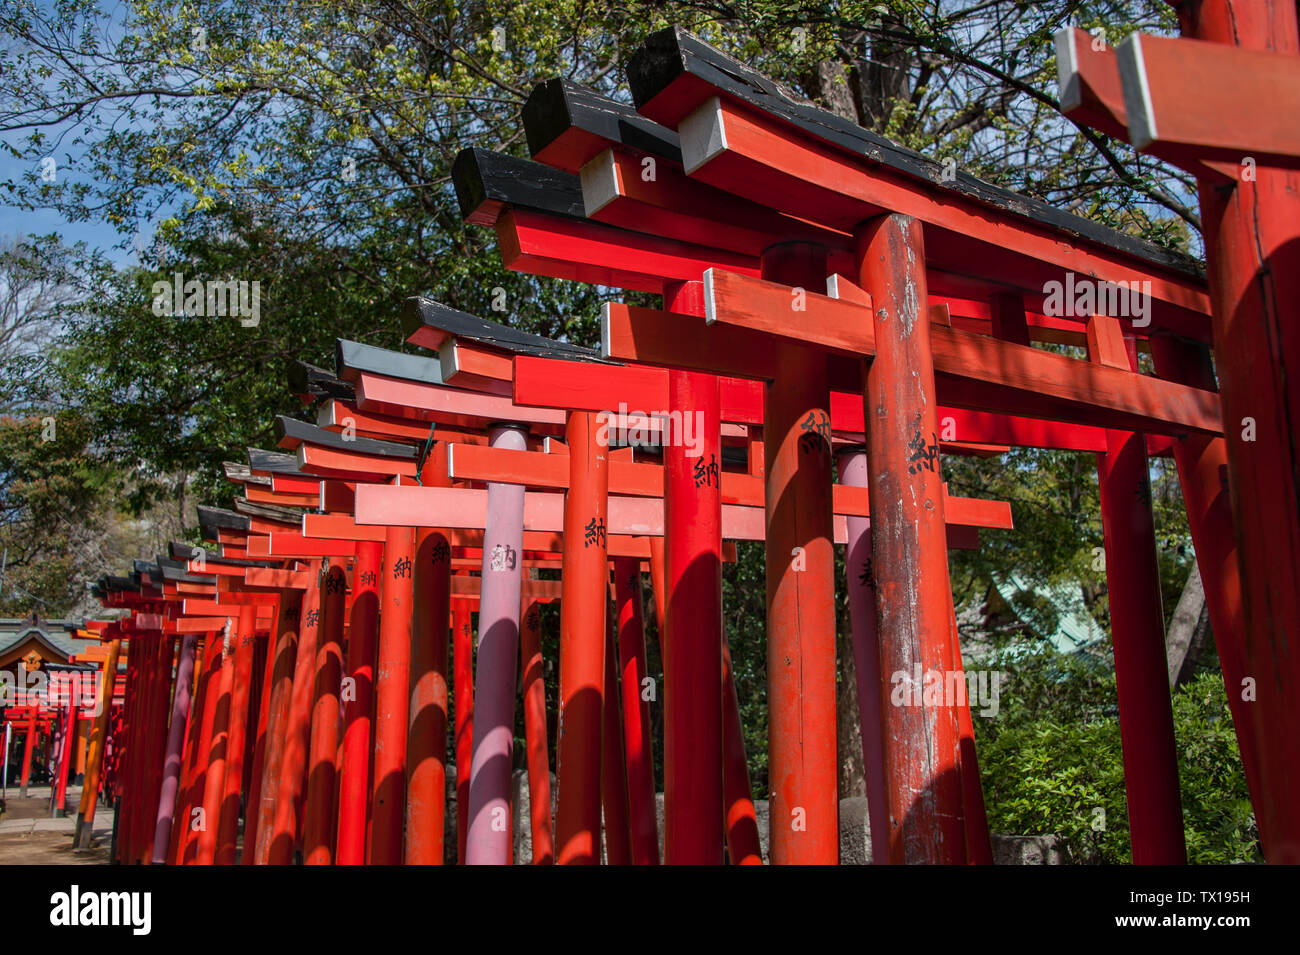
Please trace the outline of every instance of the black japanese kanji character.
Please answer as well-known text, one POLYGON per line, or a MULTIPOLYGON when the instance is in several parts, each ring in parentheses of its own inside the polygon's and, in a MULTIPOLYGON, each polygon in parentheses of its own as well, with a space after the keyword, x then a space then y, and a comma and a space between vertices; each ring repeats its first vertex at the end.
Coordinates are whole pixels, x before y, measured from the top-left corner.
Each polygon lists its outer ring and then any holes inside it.
POLYGON ((1144 475, 1135 489, 1135 496, 1138 502, 1146 509, 1150 509, 1151 505, 1151 493, 1149 481, 1144 475))
POLYGON ((307 626, 316 626, 319 619, 319 613, 317 609, 310 609, 307 614, 307 626))
POLYGON ((859 575, 859 580, 862 585, 873 585, 873 562, 871 557, 867 557, 864 561, 862 569, 859 575))
POLYGON ((918 430, 908 445, 908 449, 911 453, 908 458, 910 474, 917 474, 924 468, 936 473, 939 454, 939 446, 936 435, 932 432, 932 443, 928 444, 924 441, 922 432, 918 430))
POLYGON ((404 556, 394 563, 394 579, 405 578, 410 578, 412 575, 412 562, 410 558, 404 556))
POLYGON ((450 553, 448 544, 445 540, 440 539, 434 543, 431 554, 431 560, 432 564, 445 563, 449 560, 450 553))
POLYGON ((326 593, 328 594, 343 593, 345 588, 344 580, 341 574, 332 574, 326 577, 325 583, 326 593))
POLYGON ((699 488, 706 486, 720 486, 720 469, 715 455, 710 455, 710 462, 706 464, 702 457, 696 461, 693 474, 695 486, 699 488))
POLYGON ((584 547, 589 547, 596 543, 602 547, 607 546, 607 540, 606 527, 604 519, 595 517, 584 527, 584 547))
POLYGON ((360 583, 364 586, 375 586, 377 583, 377 574, 373 571, 368 570, 360 574, 360 583))
POLYGON ((831 438, 830 419, 824 410, 814 409, 809 412, 807 416, 800 424, 800 428, 803 433, 799 440, 799 446, 805 453, 813 453, 818 451, 824 446, 829 447, 831 438))

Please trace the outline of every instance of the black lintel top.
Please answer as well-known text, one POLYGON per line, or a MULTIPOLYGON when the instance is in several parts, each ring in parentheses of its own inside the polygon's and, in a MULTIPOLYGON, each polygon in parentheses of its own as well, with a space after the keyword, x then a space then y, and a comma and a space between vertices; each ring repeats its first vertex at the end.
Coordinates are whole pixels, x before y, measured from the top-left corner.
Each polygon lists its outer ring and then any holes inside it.
POLYGON ((627 74, 634 100, 639 110, 683 74, 694 76, 723 92, 817 138, 927 184, 930 188, 952 190, 982 203, 1167 268, 1203 278, 1203 266, 1190 257, 1112 229, 958 171, 955 181, 944 177, 942 164, 901 146, 842 117, 801 100, 764 75, 738 61, 678 26, 651 33, 628 61, 627 74))

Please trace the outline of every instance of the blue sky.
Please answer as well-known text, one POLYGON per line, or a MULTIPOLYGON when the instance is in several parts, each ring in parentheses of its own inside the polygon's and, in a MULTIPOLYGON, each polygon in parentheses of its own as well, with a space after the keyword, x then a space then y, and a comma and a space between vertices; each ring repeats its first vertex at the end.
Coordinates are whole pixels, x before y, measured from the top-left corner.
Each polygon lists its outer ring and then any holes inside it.
MULTIPOLYGON (((0 239, 13 236, 40 235, 58 232, 69 245, 83 240, 89 246, 103 250, 110 260, 118 266, 136 262, 136 256, 127 237, 120 235, 115 227, 102 221, 69 222, 58 212, 46 209, 27 211, 0 202, 0 239), (126 249, 112 247, 121 242, 124 238, 128 240, 126 249)), ((75 180, 78 174, 76 153, 68 157, 66 145, 59 145, 61 139, 70 142, 69 123, 49 131, 53 154, 59 163, 58 173, 61 182, 67 175, 75 180)), ((5 152, 0 152, 0 183, 19 182, 29 173, 39 172, 39 164, 16 160, 5 152)), ((109 30, 119 27, 127 14, 126 5, 109 2, 103 5, 109 30)), ((0 141, 22 149, 26 131, 0 136, 0 141)), ((49 3, 41 2, 37 6, 48 9, 49 3)))

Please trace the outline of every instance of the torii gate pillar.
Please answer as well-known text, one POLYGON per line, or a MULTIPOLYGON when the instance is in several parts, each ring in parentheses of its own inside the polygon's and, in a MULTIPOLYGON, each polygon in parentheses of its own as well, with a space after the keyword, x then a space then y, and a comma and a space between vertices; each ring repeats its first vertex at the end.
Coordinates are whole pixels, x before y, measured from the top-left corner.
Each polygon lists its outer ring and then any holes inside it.
MULTIPOLYGON (((838 763, 836 745, 836 670, 833 526, 829 402, 825 355, 811 349, 785 347, 779 364, 784 373, 765 389, 764 421, 769 717, 770 843, 772 864, 838 864, 838 763)), ((791 286, 791 322, 798 323, 802 290, 825 290, 827 250, 811 243, 785 243, 763 251, 762 278, 791 286)))
POLYGON ((930 327, 926 311, 928 296, 921 222, 909 216, 891 214, 862 223, 855 232, 855 254, 860 284, 873 298, 873 322, 878 351, 867 372, 863 406, 867 428, 872 543, 882 702, 883 746, 888 804, 888 857, 890 863, 962 864, 966 859, 962 790, 958 765, 959 725, 956 701, 927 702, 922 695, 937 671, 945 688, 956 673, 951 642, 951 598, 930 327), (895 685, 894 674, 902 674, 902 685, 895 685))
MULTIPOLYGON (((1228 186, 1201 182, 1200 196, 1232 505, 1237 531, 1244 616, 1244 677, 1254 682, 1234 692, 1251 694, 1260 792, 1268 795, 1255 803, 1265 858, 1273 863, 1300 862, 1300 815, 1293 810, 1300 800, 1300 736, 1292 732, 1300 683, 1300 585, 1300 502, 1295 491, 1300 479, 1300 451, 1293 438, 1300 425, 1300 381, 1287 371, 1300 365, 1300 331, 1292 313, 1300 288, 1300 172, 1261 165, 1228 186)), ((1184 34, 1202 40, 1300 56, 1295 4, 1203 0, 1178 5, 1184 34)))

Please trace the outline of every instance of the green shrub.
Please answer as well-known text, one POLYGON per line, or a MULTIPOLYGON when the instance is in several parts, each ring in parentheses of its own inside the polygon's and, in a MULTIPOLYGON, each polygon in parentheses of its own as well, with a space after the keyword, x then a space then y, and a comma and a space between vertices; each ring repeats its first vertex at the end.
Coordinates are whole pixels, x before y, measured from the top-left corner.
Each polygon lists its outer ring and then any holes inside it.
MULTIPOLYGON (((1114 673, 1107 659, 1037 653, 1000 665, 1008 675, 1002 689, 1000 714, 990 719, 974 718, 990 830, 1007 834, 1057 833, 1073 863, 1130 863, 1129 832, 1114 673)), ((1220 673, 1204 672, 1175 692, 1173 704, 1188 860, 1199 864, 1259 861, 1258 837, 1220 673)))

